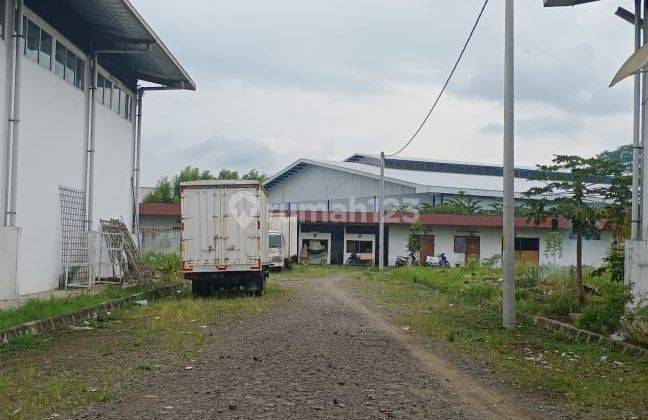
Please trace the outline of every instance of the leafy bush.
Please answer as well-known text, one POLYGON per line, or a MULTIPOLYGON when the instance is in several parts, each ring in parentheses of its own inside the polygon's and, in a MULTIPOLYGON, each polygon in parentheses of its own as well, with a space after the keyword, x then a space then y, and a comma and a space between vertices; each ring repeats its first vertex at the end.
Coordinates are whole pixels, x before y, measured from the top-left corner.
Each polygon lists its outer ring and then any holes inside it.
POLYGON ((630 291, 625 285, 618 283, 608 283, 601 286, 601 296, 592 297, 590 302, 582 308, 582 315, 577 322, 577 327, 600 333, 607 334, 615 332, 619 326, 620 321, 624 314, 626 305, 632 298, 630 291))
POLYGON ((174 277, 179 277, 182 273, 182 261, 179 253, 146 252, 142 255, 145 263, 162 272, 165 276, 174 277))
POLYGON ((502 259, 502 255, 500 254, 496 254, 490 257, 483 258, 481 262, 481 265, 488 268, 493 268, 499 265, 502 259))
POLYGON ((571 290, 565 290, 545 296, 545 304, 542 310, 542 314, 546 316, 553 317, 564 318, 568 317, 570 313, 579 311, 579 305, 577 300, 571 290))

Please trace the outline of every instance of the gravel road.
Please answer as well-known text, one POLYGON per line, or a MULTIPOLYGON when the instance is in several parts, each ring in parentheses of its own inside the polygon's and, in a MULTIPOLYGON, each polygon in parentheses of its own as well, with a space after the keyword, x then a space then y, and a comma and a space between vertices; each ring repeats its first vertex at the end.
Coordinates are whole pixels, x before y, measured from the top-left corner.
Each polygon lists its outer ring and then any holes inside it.
POLYGON ((132 419, 167 418, 262 418, 291 419, 337 418, 352 419, 383 418, 527 418, 527 414, 509 400, 475 381, 419 344, 412 333, 394 325, 350 294, 343 278, 285 282, 285 286, 295 288, 295 295, 284 304, 273 307, 263 316, 238 318, 211 327, 213 332, 198 360, 186 364, 192 369, 168 367, 145 373, 119 401, 91 407, 81 416, 88 418, 132 419))

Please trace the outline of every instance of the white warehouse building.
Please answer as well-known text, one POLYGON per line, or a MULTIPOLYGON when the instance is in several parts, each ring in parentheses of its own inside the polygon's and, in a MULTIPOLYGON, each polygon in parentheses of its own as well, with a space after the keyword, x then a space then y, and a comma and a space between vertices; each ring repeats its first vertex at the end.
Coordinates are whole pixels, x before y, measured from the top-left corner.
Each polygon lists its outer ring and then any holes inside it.
POLYGON ((120 219, 132 230, 136 230, 139 174, 138 116, 141 124, 141 102, 144 90, 195 89, 195 83, 128 0, 0 0, 0 112, 2 116, 0 151, 0 204, 4 218, 0 230, 0 300, 60 288, 66 259, 80 250, 70 238, 99 230, 101 219, 120 219), (138 82, 149 82, 145 88, 138 87, 138 82))
MULTIPOLYGON (((380 182, 380 161, 376 155, 356 154, 343 161, 331 161, 300 159, 272 177, 264 184, 272 210, 279 212, 289 212, 298 219, 298 230, 295 239, 301 258, 322 252, 320 257, 313 259, 318 263, 347 264, 352 253, 362 253, 368 264, 377 264, 379 252, 378 219, 378 201, 380 182), (315 252, 309 248, 314 244, 315 252)), ((502 203, 502 167, 496 165, 407 158, 387 158, 385 162, 385 197, 386 219, 384 257, 387 265, 395 265, 397 256, 408 256, 407 246, 410 226, 414 218, 402 211, 402 207, 425 205, 431 207, 446 203, 459 195, 470 196, 485 210, 502 203)), ((417 218, 424 225, 421 258, 445 253, 452 265, 463 265, 472 258, 482 259, 502 255, 502 215, 467 215, 422 213, 417 218)), ((517 217, 516 222, 516 237, 515 246, 517 259, 533 264, 575 265, 576 257, 576 242, 568 220, 548 221, 537 226, 525 218, 517 217), (560 244, 563 253, 547 252, 548 242, 560 244)), ((599 267, 612 242, 612 234, 601 230, 600 236, 584 241, 583 263, 599 267)), ((539 185, 539 181, 531 180, 536 168, 519 168, 515 169, 515 190, 518 201, 530 187, 539 185)))

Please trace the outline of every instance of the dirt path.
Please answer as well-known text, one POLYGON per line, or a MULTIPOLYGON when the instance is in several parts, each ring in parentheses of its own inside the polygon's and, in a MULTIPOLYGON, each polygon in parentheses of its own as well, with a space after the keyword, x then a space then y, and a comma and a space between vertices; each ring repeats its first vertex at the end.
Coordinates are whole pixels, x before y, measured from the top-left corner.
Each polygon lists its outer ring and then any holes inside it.
POLYGON ((417 343, 411 334, 393 325, 349 294, 342 278, 290 283, 286 286, 295 288, 295 297, 287 304, 272 308, 267 315, 212 326, 212 335, 199 359, 186 362, 192 369, 165 367, 145 374, 120 401, 89 408, 82 417, 121 418, 337 418, 354 419, 377 418, 524 418, 529 417, 513 404, 455 369, 417 343))

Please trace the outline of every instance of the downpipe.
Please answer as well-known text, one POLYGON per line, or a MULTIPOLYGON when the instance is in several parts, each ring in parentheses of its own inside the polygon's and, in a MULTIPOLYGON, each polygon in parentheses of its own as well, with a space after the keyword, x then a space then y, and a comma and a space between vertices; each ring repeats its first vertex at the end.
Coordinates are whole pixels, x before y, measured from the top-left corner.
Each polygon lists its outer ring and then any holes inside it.
POLYGON ((12 4, 12 12, 11 16, 15 16, 14 20, 13 40, 12 44, 13 50, 9 56, 11 63, 9 62, 11 86, 9 90, 9 98, 8 102, 9 112, 6 147, 5 162, 4 212, 4 226, 16 227, 17 186, 18 170, 18 159, 20 130, 22 67, 22 43, 24 39, 23 30, 23 0, 16 0, 12 4))

